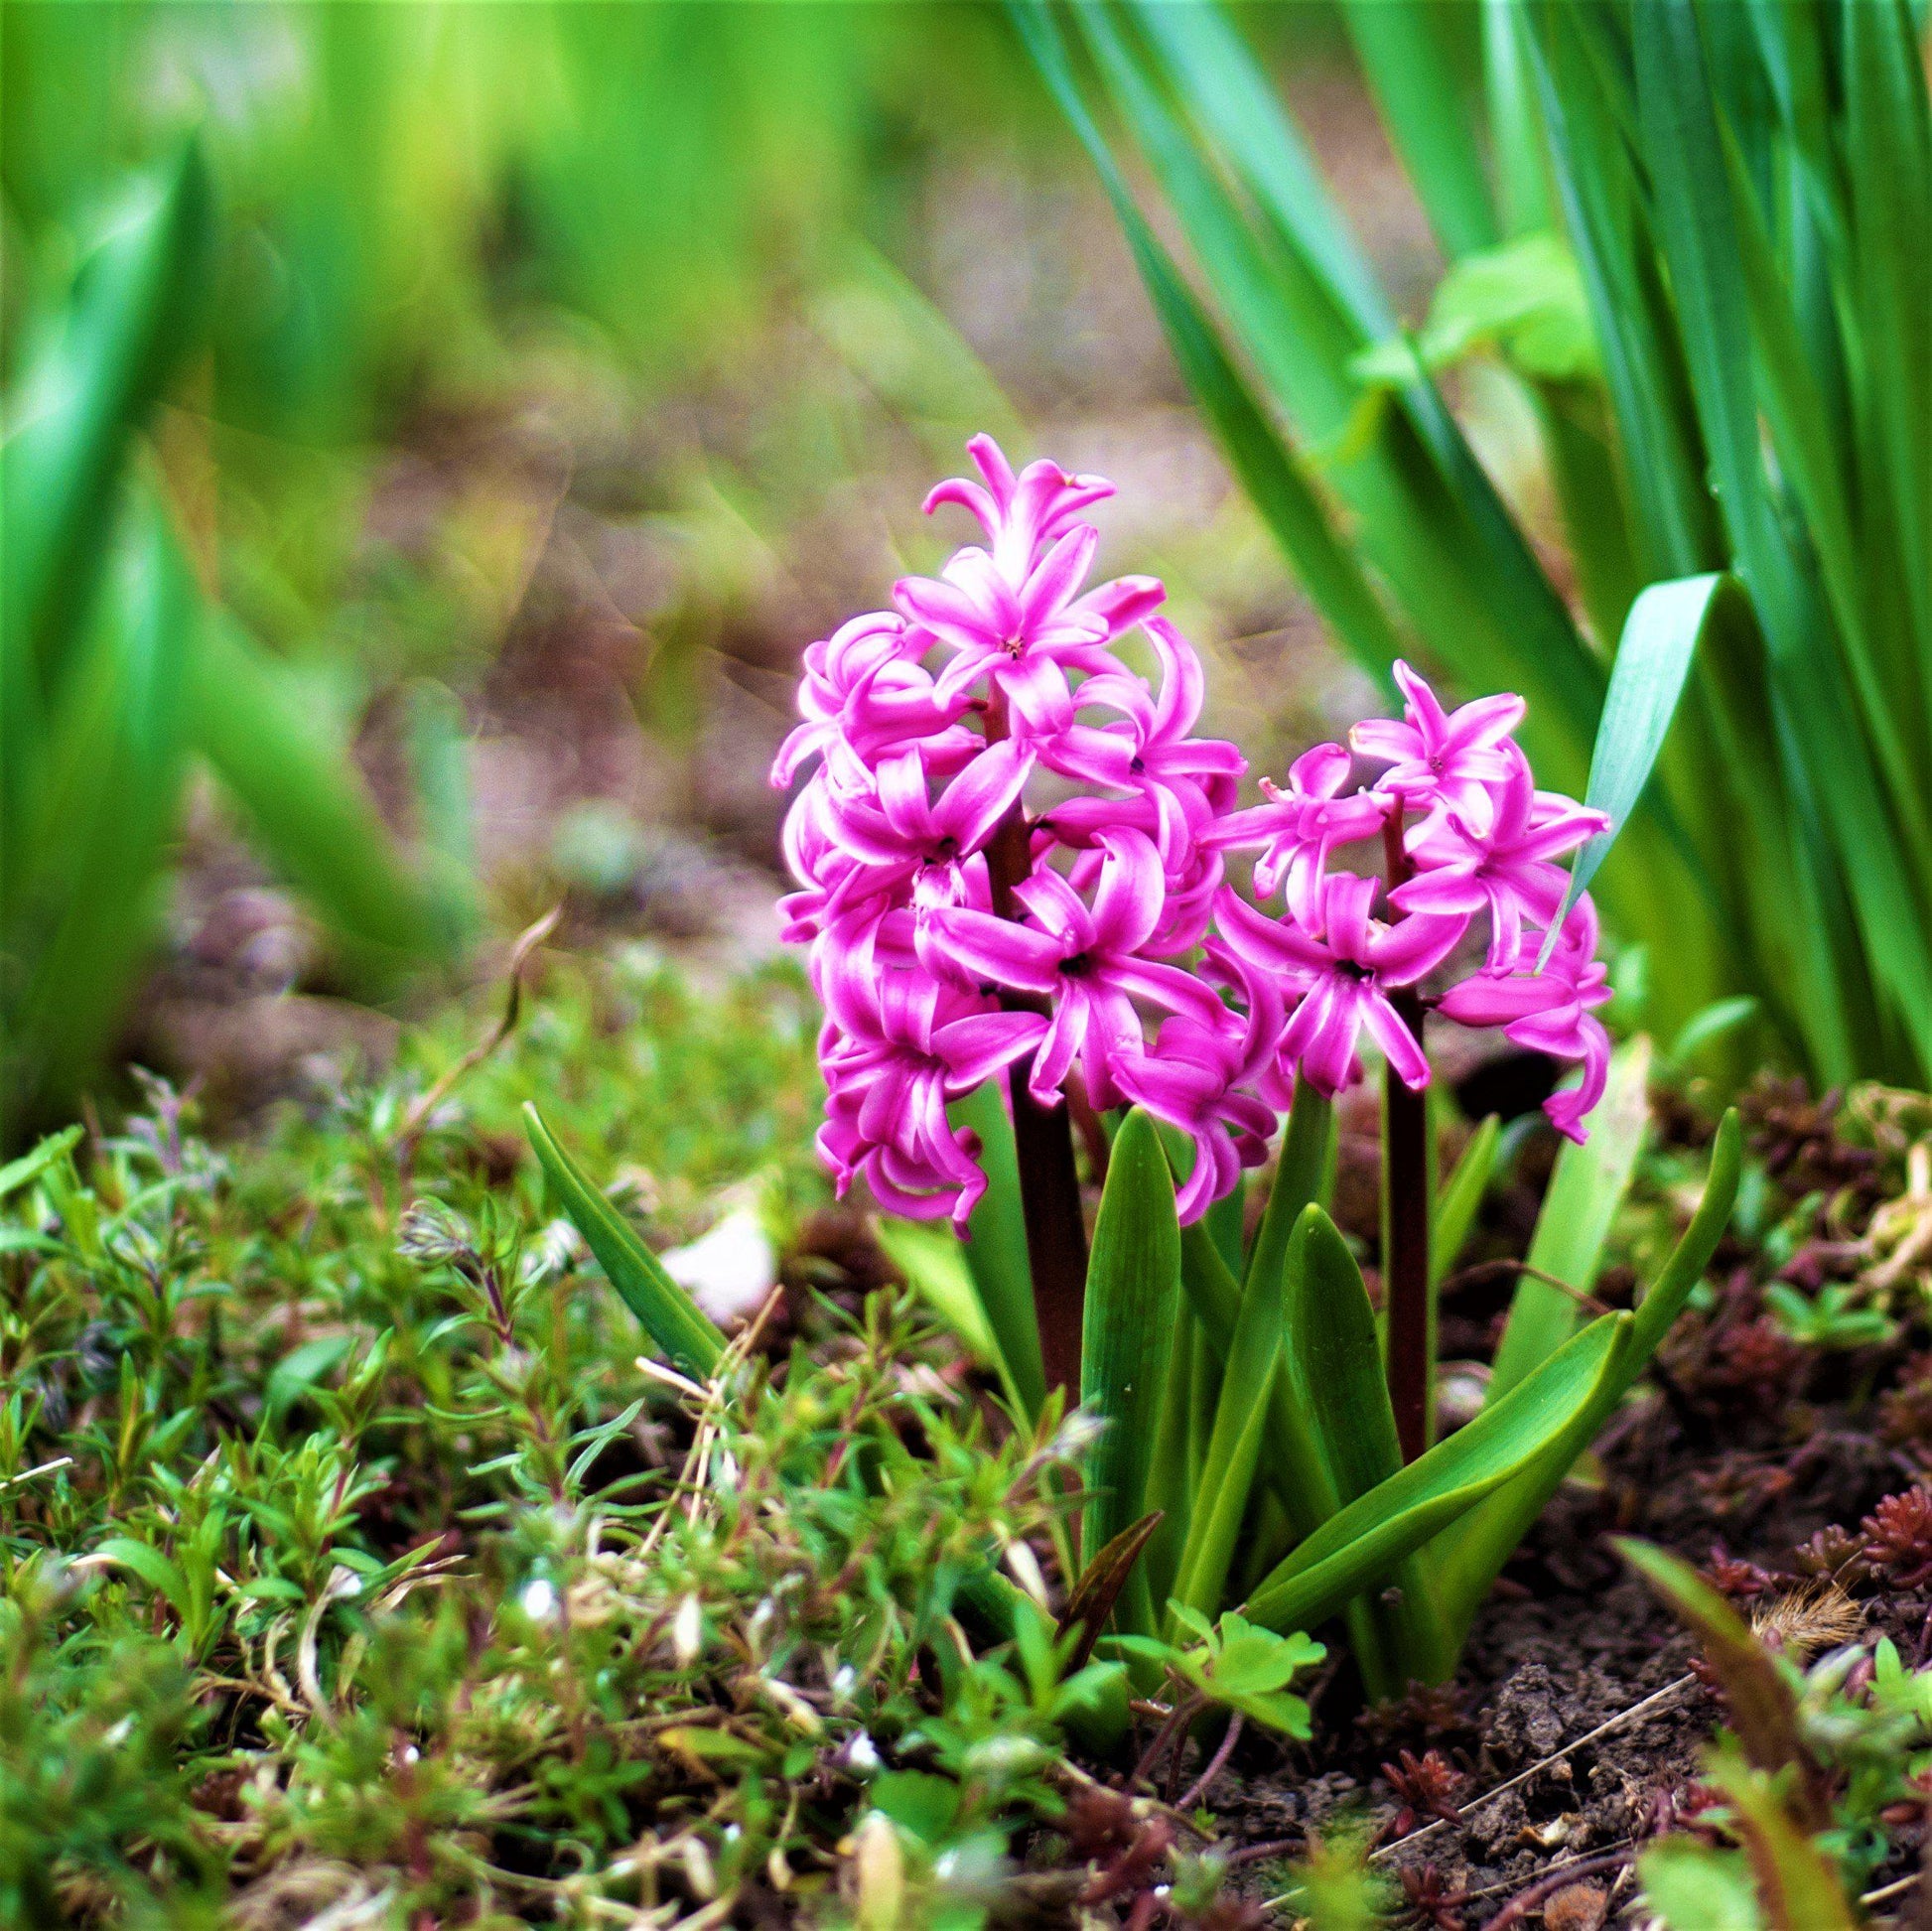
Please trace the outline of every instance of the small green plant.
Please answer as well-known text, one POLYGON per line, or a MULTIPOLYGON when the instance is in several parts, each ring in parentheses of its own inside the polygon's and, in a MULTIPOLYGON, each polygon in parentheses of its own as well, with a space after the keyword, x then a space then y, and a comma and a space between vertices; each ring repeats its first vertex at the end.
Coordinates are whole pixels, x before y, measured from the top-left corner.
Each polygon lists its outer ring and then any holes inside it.
POLYGON ((1848 1599, 1829 1589, 1802 1591, 1760 1615, 1763 1640, 1690 1568, 1652 1547, 1625 1543, 1623 1552, 1702 1641, 1712 1674, 1729 1704, 1731 1727, 1707 1750, 1703 1777, 1714 1802, 1695 1810, 1694 1829, 1663 1837, 1643 1851, 1637 1865, 1651 1909, 1673 1931, 1848 1931, 1863 1921, 1861 1896, 1889 1857, 1895 1824, 1921 1807, 1924 1775, 1932 1763, 1932 1670, 1907 1668, 1888 1636, 1869 1646, 1857 1642, 1858 1616, 1848 1599))

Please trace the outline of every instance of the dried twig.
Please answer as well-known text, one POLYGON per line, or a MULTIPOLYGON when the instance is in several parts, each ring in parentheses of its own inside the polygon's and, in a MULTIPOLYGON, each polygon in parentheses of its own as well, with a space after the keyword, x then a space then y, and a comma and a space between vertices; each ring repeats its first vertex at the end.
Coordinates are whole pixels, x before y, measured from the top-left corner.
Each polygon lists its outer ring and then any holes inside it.
MULTIPOLYGON (((1567 1744, 1457 1810, 1453 1821, 1459 1822, 1581 1748, 1644 1717, 1698 1682, 1696 1675, 1688 1673, 1567 1744)), ((1370 1855, 1370 1862, 1383 1861, 1444 1827, 1450 1820, 1438 1818, 1370 1855)))
POLYGON ((524 974, 532 954, 555 931, 564 910, 560 902, 523 930, 514 943, 508 967, 508 988, 503 1012, 495 1029, 449 1067, 411 1106, 397 1132, 394 1144, 398 1172, 408 1174, 417 1145, 434 1111, 458 1082, 498 1048, 516 1028, 519 1019, 524 974))

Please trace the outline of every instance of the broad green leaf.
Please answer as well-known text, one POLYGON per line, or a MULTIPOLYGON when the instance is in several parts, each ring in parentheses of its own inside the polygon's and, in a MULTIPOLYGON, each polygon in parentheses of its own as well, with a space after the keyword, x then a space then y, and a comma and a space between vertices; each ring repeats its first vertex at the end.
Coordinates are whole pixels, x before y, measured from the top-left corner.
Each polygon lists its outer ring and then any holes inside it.
POLYGON ((315 717, 279 662, 262 651, 225 611, 210 611, 198 643, 190 690, 190 736, 241 806, 267 860, 296 886, 370 967, 379 972, 450 949, 457 935, 451 907, 436 900, 405 872, 364 784, 342 749, 317 732, 315 717))
POLYGON ((1449 35, 1464 14, 1441 7, 1388 4, 1388 0, 1343 0, 1342 15, 1390 135, 1446 253, 1452 259, 1496 242, 1497 224, 1469 102, 1462 88, 1449 35))
MULTIPOLYGON (((1082 1341, 1081 1403, 1104 1426, 1087 1458, 1082 1547, 1098 1551, 1145 1514, 1149 1467, 1161 1417, 1179 1300, 1180 1240, 1173 1177, 1153 1119, 1135 1107, 1114 1137, 1089 1260, 1082 1341)), ((1130 1626, 1146 1626, 1146 1578, 1134 1577, 1128 1581, 1127 1611, 1130 1626)))
POLYGON ((1479 348, 1496 348, 1525 375, 1561 381, 1593 381, 1601 371, 1587 303, 1576 257, 1559 235, 1538 231, 1461 258, 1439 284, 1419 338, 1389 337, 1356 355, 1350 366, 1363 381, 1400 388, 1423 374, 1449 368, 1479 348))
POLYGON ((1257 1270, 1278 1271, 1285 1263, 1288 1247, 1305 1208, 1311 1203, 1323 1204, 1335 1136, 1332 1102, 1304 1080, 1298 1086, 1279 1152, 1274 1182, 1248 1258, 1246 1273, 1251 1279, 1257 1270))
POLYGON ((726 1346, 720 1331, 559 1145, 533 1104, 524 1104, 526 1131, 550 1186, 615 1288, 672 1366, 688 1377, 703 1383, 715 1372, 726 1346))
POLYGON ((1012 1124, 998 1080, 988 1080, 947 1109, 953 1125, 973 1131, 980 1141, 980 1164, 988 1184, 969 1220, 963 1255, 990 1328, 1026 1413, 1036 1417, 1045 1394, 1037 1319, 1035 1308, 1012 1124))
POLYGON ((1239 1312, 1232 1331, 1212 1427, 1173 1591, 1175 1603, 1207 1615, 1218 1609, 1263 1444, 1282 1357, 1285 1305, 1294 1264, 1292 1251, 1288 1268, 1255 1272, 1242 1290, 1239 1312))
POLYGON ((1578 1414, 1573 1427, 1555 1440, 1546 1456, 1487 1499, 1429 1552, 1449 1629, 1457 1646, 1505 1563, 1565 1477, 1577 1455, 1587 1448, 1660 1345, 1705 1271, 1730 1218, 1741 1171, 1742 1129, 1734 1108, 1721 1122, 1703 1194, 1693 1219, 1634 1313, 1631 1341, 1588 1409, 1578 1414))
MULTIPOLYGON (((211 260, 212 224, 208 180, 198 144, 190 142, 167 164, 132 181, 98 242, 82 260, 71 301, 59 321, 44 326, 42 343, 30 345, 0 475, 0 519, 6 530, 3 584, 9 701, 32 689, 44 702, 58 691, 80 633, 80 621, 107 554, 125 450, 197 333, 211 260)), ((29 721, 23 716, 8 721, 9 738, 29 721)))
POLYGON ((962 1243, 945 1227, 882 1215, 876 1224, 875 1236, 883 1253, 978 1360, 994 1369, 1012 1393, 1011 1375, 988 1322, 965 1260, 962 1243))
POLYGON ((1626 619, 1598 725, 1585 802, 1609 816, 1609 826, 1586 843, 1574 860, 1568 892, 1543 952, 1546 963, 1564 914, 1592 880, 1635 807, 1654 768, 1673 720, 1701 637, 1728 580, 1721 572, 1650 585, 1640 594, 1626 619))
POLYGON ((27 1153, 0 1167, 0 1200, 5 1198, 39 1178, 42 1173, 66 1158, 83 1137, 84 1127, 73 1125, 48 1136, 27 1153))
POLYGON ((1738 996, 1710 1004, 1689 1018, 1672 1042, 1664 1062, 1671 1070, 1680 1071, 1708 1046, 1731 1034, 1757 1017, 1761 1009, 1759 1000, 1751 996, 1738 996))
POLYGON ((145 488, 128 504, 103 584, 49 728, 36 743, 28 795, 9 831, 1 948, 11 955, 0 1105, 9 1117, 37 1102, 70 1100, 110 1038, 160 908, 155 889, 168 841, 174 832, 184 758, 183 691, 199 641, 201 598, 160 502, 145 488))
POLYGON ((1359 1268, 1343 1239, 1321 1206, 1311 1204, 1298 1217, 1287 1275, 1288 1375, 1328 1467, 1339 1504, 1346 1506, 1398 1471, 1402 1464, 1395 1420, 1382 1367, 1375 1315, 1359 1268))
POLYGON ((1405 1557, 1540 1459, 1574 1428, 1580 1416, 1593 1412, 1602 1390, 1613 1385, 1631 1339, 1632 1316, 1606 1315, 1576 1336, 1503 1400, 1323 1523, 1281 1564, 1254 1593, 1247 1608, 1253 1619, 1278 1629, 1312 1626, 1387 1575, 1405 1557))
POLYGON ((1501 1120, 1494 1114, 1485 1117, 1467 1141, 1452 1172, 1438 1191, 1431 1218, 1431 1286, 1433 1292, 1454 1267, 1472 1228, 1492 1176, 1501 1137, 1501 1120))
MULTIPOLYGON (((1310 1205, 1298 1221, 1287 1274, 1289 1289, 1284 1374, 1325 1464, 1337 1505, 1345 1508, 1394 1475, 1402 1465, 1396 1421, 1388 1393, 1375 1314, 1354 1256, 1321 1206, 1310 1205)), ((1412 1556, 1392 1570, 1390 1581, 1398 1599, 1361 1604, 1378 1632, 1378 1642, 1357 1661, 1370 1697, 1400 1696, 1412 1680, 1433 1681, 1449 1666, 1427 1576, 1412 1556)))
POLYGON ((1650 1041, 1640 1034, 1618 1048, 1612 1057, 1603 1099, 1589 1118, 1587 1141, 1581 1146, 1566 1140, 1556 1163, 1527 1257, 1528 1270, 1515 1289, 1505 1331, 1497 1349, 1486 1400, 1498 1401, 1575 1331, 1581 1310, 1578 1299, 1592 1289, 1612 1223, 1629 1185, 1649 1126, 1647 1089, 1651 1058, 1650 1041), (1551 1281, 1566 1283, 1569 1294, 1551 1281))
POLYGON ((1655 1841, 1641 1852, 1636 1862, 1646 1907, 1671 1931, 1766 1931, 1765 1920, 1757 1905, 1749 1859, 1741 1850, 1721 1848, 1684 1834, 1655 1841))

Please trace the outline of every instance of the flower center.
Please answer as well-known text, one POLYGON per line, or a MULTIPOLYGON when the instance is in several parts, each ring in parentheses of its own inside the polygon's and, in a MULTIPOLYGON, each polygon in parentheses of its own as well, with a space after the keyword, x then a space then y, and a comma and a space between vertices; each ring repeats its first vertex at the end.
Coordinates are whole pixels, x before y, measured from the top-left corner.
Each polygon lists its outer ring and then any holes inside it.
POLYGON ((1088 952, 1079 951, 1060 960, 1057 970, 1062 976, 1075 977, 1084 975, 1091 970, 1092 961, 1088 952))

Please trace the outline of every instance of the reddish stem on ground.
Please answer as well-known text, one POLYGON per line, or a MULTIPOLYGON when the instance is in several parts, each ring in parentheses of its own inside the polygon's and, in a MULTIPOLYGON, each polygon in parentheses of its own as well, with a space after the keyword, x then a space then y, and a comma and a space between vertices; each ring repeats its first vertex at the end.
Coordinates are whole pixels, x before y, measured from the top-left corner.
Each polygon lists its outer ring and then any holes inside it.
MULTIPOLYGON (((1403 1461, 1415 1460, 1429 1446, 1433 1381, 1429 1269, 1429 1147, 1426 1091, 1412 1091, 1390 1066, 1385 1073, 1385 1138, 1382 1175, 1387 1199, 1387 1250, 1382 1257, 1387 1329, 1386 1373, 1403 1461)), ((1385 824, 1384 840, 1388 890, 1392 893, 1412 875, 1403 840, 1403 808, 1398 804, 1385 824)), ((1424 1011, 1420 994, 1412 988, 1388 991, 1391 1004, 1421 1045, 1424 1035, 1424 1011)), ((1391 905, 1384 912, 1393 921, 1403 914, 1391 905)))

